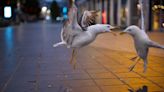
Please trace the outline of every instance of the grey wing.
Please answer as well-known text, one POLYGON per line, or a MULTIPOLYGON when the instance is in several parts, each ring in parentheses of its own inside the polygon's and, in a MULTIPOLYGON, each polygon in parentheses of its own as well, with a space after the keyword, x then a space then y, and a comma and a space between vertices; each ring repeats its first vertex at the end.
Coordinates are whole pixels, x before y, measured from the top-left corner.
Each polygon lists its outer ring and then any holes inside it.
POLYGON ((142 59, 147 58, 148 49, 149 49, 147 45, 139 41, 135 41, 135 48, 137 52, 138 56, 140 56, 142 59))
POLYGON ((69 26, 69 20, 66 20, 63 24, 63 26, 61 30, 61 40, 62 42, 66 42, 67 35, 69 31, 67 31, 67 27, 69 26))
MULTIPOLYGON (((68 18, 69 20, 73 18, 74 14, 73 11, 76 9, 77 10, 77 8, 75 4, 73 3, 71 7, 69 9, 68 14, 68 18)), ((78 11, 76 11, 76 12, 77 12, 78 11)))
POLYGON ((85 28, 96 23, 96 17, 99 15, 97 13, 100 11, 86 11, 88 10, 84 11, 84 12, 80 20, 80 24, 82 28, 85 28))
POLYGON ((70 28, 64 28, 61 35, 62 35, 62 38, 64 42, 66 42, 67 45, 71 46, 73 41, 76 35, 77 36, 78 35, 80 31, 73 30, 70 28))
POLYGON ((148 43, 148 46, 151 47, 159 48, 164 49, 164 46, 159 44, 155 42, 150 40, 148 43))
POLYGON ((147 47, 143 47, 141 48, 137 48, 137 53, 139 57, 140 55, 140 58, 145 59, 146 59, 148 54, 149 48, 147 47))
POLYGON ((149 48, 145 47, 147 48, 142 49, 141 52, 141 58, 145 59, 143 60, 147 59, 149 48))
POLYGON ((63 28, 61 34, 62 40, 67 43, 68 43, 69 38, 71 35, 71 31, 68 30, 70 29, 63 28))

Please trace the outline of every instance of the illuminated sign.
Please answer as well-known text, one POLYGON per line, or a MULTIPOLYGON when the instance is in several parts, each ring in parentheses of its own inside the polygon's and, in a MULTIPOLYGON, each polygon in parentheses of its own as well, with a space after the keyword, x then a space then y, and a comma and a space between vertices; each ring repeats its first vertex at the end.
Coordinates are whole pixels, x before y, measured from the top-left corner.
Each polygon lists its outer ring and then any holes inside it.
POLYGON ((63 13, 66 14, 68 10, 67 7, 63 7, 63 13))
POLYGON ((12 11, 11 6, 5 6, 4 9, 4 18, 11 18, 12 16, 12 11))

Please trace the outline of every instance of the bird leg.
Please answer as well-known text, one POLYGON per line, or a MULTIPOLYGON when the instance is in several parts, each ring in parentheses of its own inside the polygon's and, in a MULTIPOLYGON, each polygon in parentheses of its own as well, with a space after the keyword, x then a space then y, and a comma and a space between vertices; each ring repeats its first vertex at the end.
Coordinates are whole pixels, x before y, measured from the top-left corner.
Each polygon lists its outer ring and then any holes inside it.
POLYGON ((136 56, 137 61, 134 63, 136 64, 134 64, 129 67, 129 71, 132 71, 138 62, 139 60, 140 62, 140 58, 138 56, 138 60, 136 56))
POLYGON ((73 62, 74 60, 73 67, 75 71, 76 67, 77 59, 76 60, 77 56, 77 50, 76 50, 74 55, 74 59, 73 62))
POLYGON ((135 61, 138 57, 139 56, 137 56, 134 57, 129 60, 135 61))
POLYGON ((147 69, 147 60, 144 60, 144 69, 143 73, 145 73, 147 69))
POLYGON ((72 64, 75 54, 75 48, 74 50, 73 48, 72 53, 70 61, 70 64, 72 64))

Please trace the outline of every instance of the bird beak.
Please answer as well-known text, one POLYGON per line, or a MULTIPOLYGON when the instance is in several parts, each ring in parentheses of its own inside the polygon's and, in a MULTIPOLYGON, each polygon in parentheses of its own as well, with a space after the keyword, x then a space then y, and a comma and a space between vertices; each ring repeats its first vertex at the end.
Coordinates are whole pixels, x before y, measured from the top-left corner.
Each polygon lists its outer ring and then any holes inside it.
POLYGON ((120 32, 120 35, 126 34, 126 32, 122 31, 124 32, 120 32))
POLYGON ((114 36, 118 36, 117 35, 114 31, 116 31, 120 30, 120 27, 118 26, 110 26, 110 31, 114 36))
POLYGON ((110 26, 110 30, 113 30, 117 28, 118 27, 110 26))
POLYGON ((121 27, 117 26, 110 26, 110 30, 117 30, 115 31, 120 30, 121 30, 121 27))
POLYGON ((118 36, 117 35, 114 31, 120 28, 118 27, 110 26, 109 28, 111 29, 109 30, 114 36, 118 36))

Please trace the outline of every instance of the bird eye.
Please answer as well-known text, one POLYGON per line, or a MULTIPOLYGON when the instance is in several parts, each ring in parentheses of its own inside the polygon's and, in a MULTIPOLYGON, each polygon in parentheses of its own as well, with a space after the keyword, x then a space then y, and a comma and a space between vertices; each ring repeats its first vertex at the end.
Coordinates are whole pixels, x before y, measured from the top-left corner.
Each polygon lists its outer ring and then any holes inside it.
POLYGON ((131 29, 128 29, 128 31, 131 31, 131 29))
POLYGON ((110 28, 110 26, 107 26, 107 28, 110 28))

